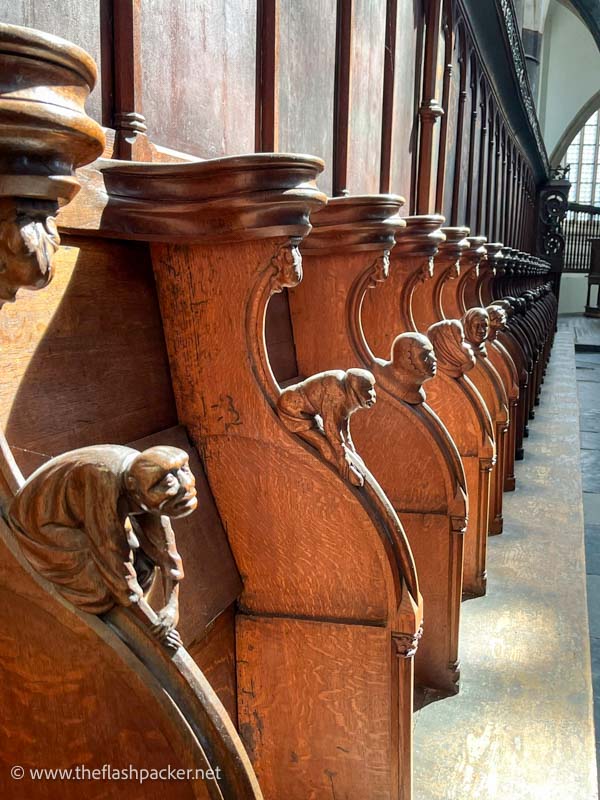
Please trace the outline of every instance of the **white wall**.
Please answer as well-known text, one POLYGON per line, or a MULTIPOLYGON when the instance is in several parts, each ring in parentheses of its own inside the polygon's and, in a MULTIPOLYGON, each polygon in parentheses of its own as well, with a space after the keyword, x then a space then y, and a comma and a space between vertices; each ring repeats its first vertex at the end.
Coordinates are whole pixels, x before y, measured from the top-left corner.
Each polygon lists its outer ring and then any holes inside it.
POLYGON ((543 33, 540 90, 538 107, 541 128, 549 156, 561 137, 580 110, 600 88, 600 53, 591 34, 575 13, 558 0, 551 0, 543 33))
MULTIPOLYGON (((559 313, 568 313, 572 314, 584 312, 587 295, 587 275, 583 274, 566 273, 561 276, 559 307, 559 313)), ((592 296, 592 300, 596 299, 592 296)))

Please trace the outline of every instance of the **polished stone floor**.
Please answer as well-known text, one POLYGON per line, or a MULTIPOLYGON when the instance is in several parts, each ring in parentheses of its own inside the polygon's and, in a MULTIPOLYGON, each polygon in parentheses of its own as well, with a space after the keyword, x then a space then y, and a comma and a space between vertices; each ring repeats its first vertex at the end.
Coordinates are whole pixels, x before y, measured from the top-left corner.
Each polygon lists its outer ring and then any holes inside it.
MULTIPOLYGON (((517 491, 505 495, 504 534, 489 540, 488 596, 463 603, 461 633, 461 690, 458 696, 427 705, 415 714, 415 799, 420 800, 591 800, 598 798, 593 719, 590 643, 586 599, 583 514, 577 392, 573 331, 566 329, 558 333, 541 400, 526 443, 526 457, 517 467, 517 491)), ((600 493, 586 492, 586 517, 600 521, 600 493)), ((588 575, 591 603, 600 609, 600 574, 588 575)), ((598 444, 600 428, 586 429, 587 443, 598 444)), ((594 466, 586 471, 586 486, 596 486, 594 466)), ((593 636, 600 639, 600 619, 594 618, 593 636)), ((595 558, 600 561, 600 543, 595 558)))

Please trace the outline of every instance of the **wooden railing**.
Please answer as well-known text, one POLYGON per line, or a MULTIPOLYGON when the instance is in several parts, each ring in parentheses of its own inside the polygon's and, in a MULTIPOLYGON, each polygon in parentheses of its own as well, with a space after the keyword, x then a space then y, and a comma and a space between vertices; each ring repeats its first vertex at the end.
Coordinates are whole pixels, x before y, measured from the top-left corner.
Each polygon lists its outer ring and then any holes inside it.
POLYGON ((594 238, 600 238, 600 207, 575 203, 569 203, 566 219, 563 224, 563 231, 565 239, 565 251, 564 272, 579 273, 589 273, 590 266, 591 250, 590 241, 594 238))

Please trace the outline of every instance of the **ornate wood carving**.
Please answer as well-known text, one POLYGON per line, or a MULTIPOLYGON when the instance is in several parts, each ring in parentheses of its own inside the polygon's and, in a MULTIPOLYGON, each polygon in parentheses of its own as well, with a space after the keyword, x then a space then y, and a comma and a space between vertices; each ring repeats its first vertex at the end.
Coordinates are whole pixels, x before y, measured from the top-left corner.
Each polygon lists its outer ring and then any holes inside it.
POLYGON ((350 434, 350 416, 360 408, 370 408, 376 402, 375 377, 365 369, 349 369, 348 371, 334 370, 317 374, 283 390, 277 400, 279 416, 290 431, 299 435, 315 448, 328 461, 335 465, 344 479, 363 487, 366 471, 356 450, 350 434))
POLYGON ((102 614, 117 604, 138 609, 151 626, 152 633, 168 647, 176 649, 182 643, 176 628, 179 616, 179 582, 183 577, 182 561, 177 551, 170 519, 185 516, 196 508, 196 492, 187 454, 175 447, 153 447, 141 453, 125 446, 107 445, 80 449, 52 459, 34 473, 19 490, 6 509, 6 518, 27 559, 37 572, 56 586, 60 594, 76 606, 89 613, 102 614), (155 567, 160 571, 166 604, 155 614, 146 598, 155 577, 155 567))
MULTIPOLYGON (((140 453, 128 447, 102 446, 81 449, 52 459, 24 482, 2 437, 2 519, 0 523, 0 588, 7 600, 2 630, 4 678, 2 751, 13 764, 26 758, 40 763, 53 752, 56 768, 86 762, 91 752, 104 763, 113 763, 115 730, 132 741, 131 755, 141 760, 151 749, 156 767, 175 765, 194 771, 195 779, 182 782, 174 796, 262 800, 260 788, 234 726, 204 676, 181 646, 175 627, 178 614, 178 586, 182 571, 169 518, 183 515, 195 507, 195 491, 186 453, 176 448, 156 447, 140 453), (152 580, 155 565, 160 569, 166 603, 156 615, 144 595, 152 580), (121 718, 119 697, 127 696, 127 719, 121 718), (31 751, 35 740, 43 742, 44 751, 31 751), (31 716, 31 695, 36 694, 36 713, 31 716), (142 620, 131 612, 130 605, 142 611, 142 620)), ((95 81, 95 67, 89 56, 66 41, 34 31, 2 25, 0 29, 0 64, 3 77, 0 92, 0 304, 14 300, 19 287, 42 288, 52 276, 52 258, 59 244, 53 217, 61 201, 69 200, 78 187, 73 170, 102 152, 103 133, 85 114, 83 104, 95 81)), ((61 787, 61 796, 75 800, 81 790, 75 783, 61 787)))
POLYGON ((465 471, 469 502, 469 517, 465 539, 464 562, 464 592, 470 596, 485 595, 487 578, 486 561, 492 469, 496 461, 493 424, 484 400, 468 375, 475 367, 475 355, 471 346, 465 339, 462 323, 458 320, 443 320, 431 326, 427 332, 438 359, 438 371, 436 377, 428 383, 428 401, 440 416, 453 438, 460 453, 465 471))
MULTIPOLYGON (((296 283, 302 275, 297 242, 308 230, 308 215, 326 201, 314 185, 322 161, 276 153, 177 165, 123 165, 99 162, 90 173, 90 193, 79 208, 80 220, 115 236, 153 240, 152 254, 179 416, 204 457, 205 469, 245 585, 236 619, 236 640, 239 724, 266 794, 279 797, 293 790, 303 796, 316 787, 328 788, 327 771, 335 772, 339 790, 365 799, 382 792, 410 797, 412 659, 389 662, 392 634, 416 635, 421 622, 421 603, 415 567, 402 527, 386 497, 367 468, 362 487, 342 479, 337 469, 279 418, 280 390, 272 376, 264 341, 265 308, 272 294, 296 283), (311 681, 316 669, 326 676, 328 685, 345 686, 350 676, 372 675, 372 691, 360 699, 348 689, 331 706, 329 695, 311 681), (389 763, 384 771, 363 768, 377 759, 367 757, 374 732, 381 733, 381 718, 372 704, 375 692, 390 716, 385 725, 389 763), (332 735, 343 739, 351 729, 367 754, 359 766, 326 747, 332 735), (301 752, 307 724, 311 725, 311 749, 301 760, 301 770, 289 760, 289 751, 301 752), (363 722, 361 735, 354 727, 358 713, 363 722), (342 662, 334 654, 347 653, 342 662)), ((75 220, 74 212, 64 217, 68 225, 75 220)))
POLYGON ((490 505, 490 534, 498 534, 502 532, 503 524, 502 510, 505 472, 506 454, 508 443, 509 406, 506 391, 499 375, 487 357, 486 341, 489 330, 489 318, 486 309, 475 307, 469 309, 462 318, 466 340, 472 345, 476 358, 476 364, 471 377, 484 399, 494 422, 494 432, 497 456, 497 462, 493 477, 493 489, 490 505))
MULTIPOLYGON (((424 401, 423 383, 435 373, 435 357, 426 336, 410 332, 399 335, 387 350, 391 359, 375 358, 362 327, 362 309, 369 295, 386 291, 391 260, 394 272, 399 262, 391 249, 395 236, 402 236, 405 222, 396 215, 402 199, 388 196, 349 197, 331 199, 326 208, 313 215, 313 229, 302 245, 305 279, 289 293, 300 374, 309 374, 333 364, 350 363, 373 372, 377 381, 377 405, 366 414, 357 414, 352 421, 352 435, 366 466, 376 475, 399 514, 415 557, 427 615, 426 630, 415 659, 417 683, 445 693, 456 692, 458 675, 458 627, 461 593, 462 538, 466 523, 466 487, 460 457, 444 426, 424 401)), ((388 334, 400 329, 395 320, 378 322, 388 334)), ((430 229, 420 226, 426 243, 430 229)))

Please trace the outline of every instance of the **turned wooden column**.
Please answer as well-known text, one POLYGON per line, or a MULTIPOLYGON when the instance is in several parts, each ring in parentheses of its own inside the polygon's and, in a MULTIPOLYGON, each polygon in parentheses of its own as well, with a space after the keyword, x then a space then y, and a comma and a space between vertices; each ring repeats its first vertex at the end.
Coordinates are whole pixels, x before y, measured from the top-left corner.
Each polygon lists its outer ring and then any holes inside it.
POLYGON ((435 257, 433 275, 432 279, 423 281, 416 286, 413 296, 412 309, 414 321, 419 331, 425 332, 429 326, 448 317, 444 304, 444 286, 447 281, 457 281, 460 275, 460 264, 462 256, 469 249, 470 244, 467 238, 469 234, 469 227, 445 227, 441 229, 446 238, 439 245, 438 251, 435 257))
POLYGON ((271 295, 301 280, 302 266, 298 245, 309 230, 309 214, 327 202, 314 183, 324 164, 316 158, 278 154, 255 155, 184 164, 98 164, 106 198, 99 224, 105 235, 152 241, 152 256, 179 418, 203 456, 206 472, 244 584, 236 616, 237 699, 239 728, 266 797, 299 800, 330 797, 333 778, 336 793, 354 799, 386 797, 410 800, 411 732, 413 658, 420 634, 422 603, 412 555, 397 515, 353 445, 348 426, 350 413, 367 415, 373 389, 368 371, 343 372, 354 364, 334 363, 329 371, 281 391, 272 374, 265 346, 265 311, 271 295))
POLYGON ((304 280, 289 293, 299 371, 304 376, 342 363, 370 369, 377 378, 378 398, 374 410, 353 418, 353 439, 366 463, 386 491, 405 528, 416 563, 426 611, 426 623, 415 661, 417 685, 448 694, 457 692, 459 615, 462 590, 462 551, 467 512, 465 479, 458 451, 442 423, 424 401, 425 395, 421 387, 436 367, 421 362, 430 346, 425 338, 408 333, 394 340, 390 361, 374 358, 363 333, 361 315, 365 295, 382 289, 389 272, 389 250, 394 247, 394 235, 400 235, 405 222, 397 216, 403 199, 391 196, 333 198, 325 208, 312 216, 313 230, 302 244, 304 280))

